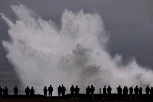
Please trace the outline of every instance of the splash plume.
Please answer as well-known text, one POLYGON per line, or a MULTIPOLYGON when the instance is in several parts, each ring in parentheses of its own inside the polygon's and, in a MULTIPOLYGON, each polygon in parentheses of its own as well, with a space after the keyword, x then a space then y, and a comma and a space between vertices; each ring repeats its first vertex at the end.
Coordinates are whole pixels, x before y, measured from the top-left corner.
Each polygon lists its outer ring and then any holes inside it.
POLYGON ((82 11, 75 13, 71 11, 65 10, 62 15, 61 20, 61 27, 57 27, 53 21, 51 20, 48 21, 44 20, 22 4, 11 6, 11 7, 17 18, 15 22, 12 21, 3 14, 0 16, 5 20, 9 27, 8 33, 11 41, 2 41, 3 46, 7 52, 7 57, 12 65, 13 65, 16 72, 19 76, 24 86, 25 85, 33 86, 36 88, 36 92, 41 93, 44 86, 52 84, 56 88, 59 84, 63 84, 68 87, 73 84, 75 85, 79 85, 82 89, 88 85, 93 84, 98 88, 103 87, 103 85, 107 85, 116 86, 119 84, 124 85, 139 85, 143 86, 148 84, 153 86, 153 72, 137 64, 135 60, 130 61, 127 65, 122 64, 122 59, 120 55, 116 55, 115 57, 111 57, 107 51, 107 47, 108 37, 106 32, 104 26, 101 16, 97 13, 85 13, 82 11))

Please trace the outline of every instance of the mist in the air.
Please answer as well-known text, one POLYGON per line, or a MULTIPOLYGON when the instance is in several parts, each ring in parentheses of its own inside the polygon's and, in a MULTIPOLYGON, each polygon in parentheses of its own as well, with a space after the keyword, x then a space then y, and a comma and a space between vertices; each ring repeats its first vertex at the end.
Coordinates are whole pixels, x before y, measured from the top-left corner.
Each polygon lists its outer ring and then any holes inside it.
POLYGON ((103 21, 101 17, 98 13, 84 13, 83 10, 74 13, 74 12, 67 10, 64 11, 61 18, 61 26, 57 27, 55 22, 51 20, 48 21, 44 20, 31 10, 22 4, 10 6, 17 17, 15 23, 5 16, 5 14, 1 14, 1 17, 5 20, 9 27, 8 32, 11 41, 2 41, 3 46, 7 52, 7 57, 14 68, 16 72, 19 76, 24 86, 34 86, 36 90, 36 93, 42 93, 45 85, 53 85, 56 91, 58 84, 64 84, 68 89, 73 84, 79 86, 83 91, 87 85, 93 84, 96 88, 98 93, 98 88, 108 85, 115 87, 119 84, 123 86, 125 85, 129 86, 134 85, 138 85, 142 86, 149 85, 153 85, 153 71, 142 67, 133 59, 126 66, 122 62, 122 58, 120 55, 116 55, 113 59, 107 51, 107 44, 109 40, 108 35, 105 30, 103 21))

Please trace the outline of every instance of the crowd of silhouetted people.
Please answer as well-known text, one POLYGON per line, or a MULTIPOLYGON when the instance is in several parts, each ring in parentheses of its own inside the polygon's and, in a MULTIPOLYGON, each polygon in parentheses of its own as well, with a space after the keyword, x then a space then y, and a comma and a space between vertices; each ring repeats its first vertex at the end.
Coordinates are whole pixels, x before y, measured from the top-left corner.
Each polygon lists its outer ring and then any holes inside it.
MULTIPOLYGON (((117 94, 115 95, 123 95, 121 96, 132 95, 139 96, 143 94, 146 95, 153 95, 153 87, 146 86, 145 90, 142 90, 142 87, 134 86, 136 87, 126 87, 128 86, 121 87, 120 85, 116 88, 117 94), (144 92, 146 93, 143 93, 144 92)), ((75 98, 79 98, 80 93, 80 89, 77 85, 75 86, 73 85, 69 88, 71 89, 66 89, 66 87, 62 84, 57 87, 58 96, 61 97, 67 96, 66 95, 66 91, 70 90, 69 96, 75 98)), ((100 92, 99 95, 104 95, 102 96, 108 95, 106 96, 111 95, 112 95, 112 87, 110 86, 106 87, 105 85, 103 88, 104 89, 99 88, 100 92)), ((85 92, 86 97, 93 97, 95 94, 95 88, 92 84, 91 86, 87 86, 86 89, 86 94, 85 92)), ((53 93, 54 89, 51 84, 49 87, 45 86, 43 90, 44 96, 47 97, 47 96, 52 97, 52 93, 53 93)), ((28 85, 25 89, 25 95, 28 96, 35 96, 35 92, 34 87, 29 88, 29 87, 28 85)), ((4 88, 0 87, 0 96, 7 96, 8 94, 8 88, 6 87, 4 88)), ((14 88, 14 96, 18 96, 18 88, 16 85, 14 88)))

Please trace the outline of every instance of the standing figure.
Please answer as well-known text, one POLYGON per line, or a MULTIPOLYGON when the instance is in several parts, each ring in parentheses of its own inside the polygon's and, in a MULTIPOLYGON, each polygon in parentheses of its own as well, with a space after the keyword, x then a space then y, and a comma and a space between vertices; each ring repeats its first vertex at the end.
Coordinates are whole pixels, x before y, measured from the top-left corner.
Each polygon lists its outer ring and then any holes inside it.
POLYGON ((139 89, 137 85, 136 85, 135 89, 134 87, 135 95, 138 95, 139 89))
POLYGON ((62 90, 62 88, 59 84, 58 89, 58 96, 61 96, 62 90))
POLYGON ((44 90, 44 96, 47 96, 47 87, 45 86, 43 90, 44 90))
POLYGON ((61 87, 62 91, 62 96, 65 96, 66 89, 64 85, 62 83, 62 89, 61 87))
POLYGON ((7 96, 8 94, 8 90, 7 86, 6 86, 3 91, 4 96, 7 96))
POLYGON ((26 96, 29 96, 30 94, 30 90, 28 85, 27 88, 25 90, 26 96))
POLYGON ((86 95, 89 96, 90 94, 90 87, 89 85, 86 89, 86 95))
POLYGON ((79 95, 80 87, 79 89, 77 85, 76 84, 75 92, 75 96, 77 99, 79 95))
POLYGON ((32 96, 36 95, 35 94, 35 91, 33 87, 31 87, 30 94, 32 96))
POLYGON ((103 90, 103 94, 106 95, 106 86, 104 86, 103 90))
POLYGON ((49 94, 49 96, 52 96, 53 88, 50 84, 50 87, 48 88, 49 94))
POLYGON ((142 87, 140 87, 139 90, 139 95, 142 95, 142 87))
POLYGON ((122 89, 120 85, 117 87, 117 92, 120 96, 122 93, 122 89))
POLYGON ((72 85, 70 89, 71 94, 73 97, 75 90, 75 89, 73 85, 72 85))
POLYGON ((150 93, 150 89, 148 84, 145 90, 147 95, 150 93))
POLYGON ((129 92, 131 96, 133 93, 133 88, 132 85, 129 89, 129 92))
POLYGON ((91 91, 91 95, 93 95, 95 90, 95 88, 92 84, 90 89, 91 91))
POLYGON ((107 89, 108 94, 111 95, 112 87, 111 89, 110 84, 107 89))
POLYGON ((14 95, 16 95, 17 97, 18 93, 18 89, 16 85, 14 88, 14 95))
POLYGON ((128 94, 128 87, 126 86, 124 86, 123 90, 123 94, 126 95, 128 94))

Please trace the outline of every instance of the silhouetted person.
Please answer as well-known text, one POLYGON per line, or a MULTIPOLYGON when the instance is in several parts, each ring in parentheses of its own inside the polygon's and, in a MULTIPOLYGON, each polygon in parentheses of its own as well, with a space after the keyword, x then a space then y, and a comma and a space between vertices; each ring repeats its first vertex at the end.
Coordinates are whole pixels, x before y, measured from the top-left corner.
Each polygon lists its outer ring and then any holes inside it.
POLYGON ((92 84, 90 89, 91 91, 91 95, 93 95, 95 90, 95 88, 92 84))
POLYGON ((52 96, 53 88, 50 84, 50 87, 48 88, 49 94, 49 96, 52 96))
POLYGON ((132 85, 129 89, 129 92, 131 96, 133 93, 133 88, 132 85))
POLYGON ((6 86, 3 91, 4 96, 7 96, 8 94, 8 90, 7 86, 6 86))
POLYGON ((3 92, 3 90, 1 86, 0 87, 0 96, 2 96, 3 92))
POLYGON ((89 85, 86 89, 86 95, 88 95, 89 97, 90 93, 90 87, 89 85))
POLYGON ((149 94, 150 90, 149 86, 148 84, 145 90, 147 95, 149 94))
POLYGON ((62 88, 59 84, 58 89, 58 96, 61 96, 62 92, 62 88))
POLYGON ((142 95, 142 87, 140 87, 139 90, 139 95, 142 95))
POLYGON ((153 87, 151 87, 150 90, 150 94, 153 95, 153 87))
POLYGON ((26 96, 29 96, 30 94, 30 90, 28 85, 27 88, 25 90, 26 96))
POLYGON ((4 90, 4 95, 7 96, 8 94, 8 90, 7 85, 4 90))
POLYGON ((14 88, 14 95, 16 95, 17 97, 18 93, 18 89, 16 85, 14 88))
POLYGON ((35 94, 35 91, 33 87, 31 87, 30 94, 32 96, 36 95, 35 94))
POLYGON ((134 89, 135 93, 135 95, 138 95, 139 91, 139 89, 137 85, 134 89))
POLYGON ((80 89, 80 87, 79 89, 77 85, 75 88, 75 97, 78 98, 79 93, 80 89))
POLYGON ((110 84, 107 89, 107 92, 110 96, 112 89, 110 86, 110 84))
POLYGON ((45 86, 43 90, 44 90, 44 96, 47 96, 47 87, 45 86))
POLYGON ((75 89, 73 85, 72 85, 70 89, 71 95, 74 95, 75 89))
POLYGON ((123 90, 123 94, 126 95, 128 94, 128 87, 126 86, 124 86, 123 90))
POLYGON ((122 93, 122 89, 120 85, 117 87, 117 92, 120 96, 122 93))
POLYGON ((103 90, 103 94, 106 95, 106 86, 104 86, 103 90))
POLYGON ((65 96, 66 89, 64 85, 62 83, 62 96, 65 96))

